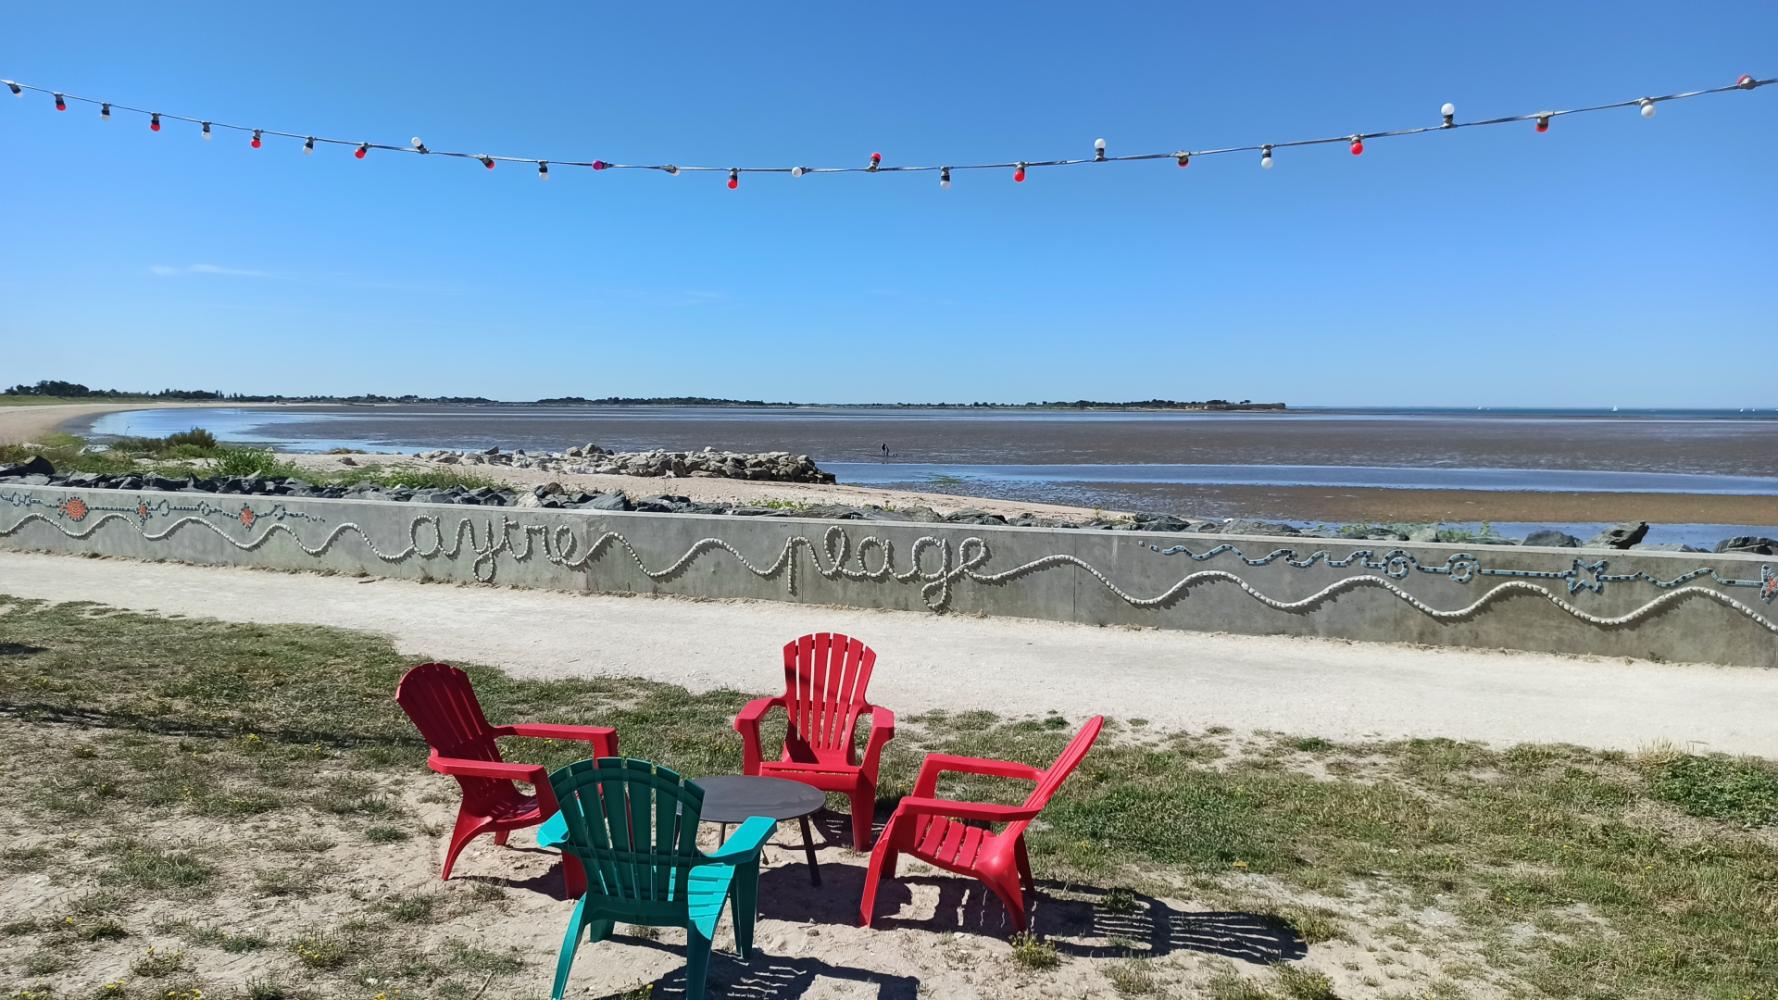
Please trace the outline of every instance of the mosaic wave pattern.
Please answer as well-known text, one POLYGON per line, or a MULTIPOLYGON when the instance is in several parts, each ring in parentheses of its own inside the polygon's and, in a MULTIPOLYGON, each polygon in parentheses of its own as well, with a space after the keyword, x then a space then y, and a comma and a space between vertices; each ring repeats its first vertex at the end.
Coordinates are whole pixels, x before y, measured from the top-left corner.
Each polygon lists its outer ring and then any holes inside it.
POLYGON ((0 538, 12 536, 29 523, 43 522, 72 539, 86 539, 108 522, 125 522, 150 542, 162 542, 187 529, 210 531, 241 551, 254 551, 282 533, 306 554, 319 557, 350 535, 382 562, 469 558, 475 579, 493 582, 501 553, 520 563, 536 559, 577 572, 586 571, 609 550, 622 549, 642 574, 655 582, 671 580, 703 558, 724 556, 759 579, 783 578, 789 593, 796 594, 801 552, 807 552, 812 571, 824 579, 920 586, 922 600, 934 612, 948 609, 956 584, 1005 585, 1051 569, 1072 567, 1093 577, 1110 593, 1134 608, 1157 608, 1177 602, 1199 584, 1228 582, 1264 605, 1285 612, 1310 612, 1342 592, 1364 588, 1381 589, 1428 617, 1443 621, 1468 619, 1515 592, 1537 595, 1577 619, 1604 628, 1633 624, 1679 601, 1702 598, 1728 607, 1770 632, 1778 633, 1778 623, 1717 587, 1751 590, 1749 597, 1770 606, 1778 596, 1778 572, 1764 564, 1759 579, 1726 578, 1707 566, 1666 579, 1643 571, 1611 573, 1607 559, 1576 559, 1569 570, 1535 571, 1489 566, 1483 556, 1462 552, 1430 566, 1404 550, 1356 549, 1337 557, 1321 549, 1302 556, 1283 548, 1253 557, 1227 542, 1196 553, 1184 545, 1144 547, 1157 554, 1203 563, 1229 554, 1250 568, 1281 562, 1294 569, 1355 567, 1368 571, 1338 580, 1299 600, 1282 600, 1265 594, 1239 575, 1224 569, 1198 569, 1155 594, 1133 594, 1092 563, 1065 552, 1044 556, 999 571, 988 569, 993 553, 984 537, 968 536, 953 546, 950 539, 924 535, 912 543, 901 566, 892 540, 868 534, 855 544, 843 525, 831 525, 818 538, 790 533, 775 558, 761 566, 717 536, 699 539, 665 565, 651 565, 622 532, 605 531, 584 549, 571 524, 531 525, 505 515, 468 515, 415 514, 401 546, 385 550, 357 522, 334 523, 314 544, 304 540, 295 524, 326 525, 326 519, 275 503, 263 505, 141 498, 129 505, 104 505, 72 495, 53 500, 17 491, 0 494, 0 502, 25 511, 0 531, 0 538), (1417 574, 1435 575, 1465 585, 1485 580, 1500 580, 1461 608, 1434 608, 1398 584, 1417 574), (1660 592, 1642 605, 1616 617, 1592 614, 1566 599, 1583 593, 1603 594, 1608 585, 1647 585, 1660 592), (1565 595, 1538 581, 1561 581, 1565 595))

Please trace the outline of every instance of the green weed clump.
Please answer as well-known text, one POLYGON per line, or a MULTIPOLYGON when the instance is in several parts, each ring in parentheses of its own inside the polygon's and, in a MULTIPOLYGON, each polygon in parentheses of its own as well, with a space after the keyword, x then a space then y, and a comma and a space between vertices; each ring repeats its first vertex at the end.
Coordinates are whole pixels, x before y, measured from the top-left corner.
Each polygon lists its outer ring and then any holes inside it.
POLYGON ((1759 761, 1718 756, 1677 755, 1655 763, 1650 778, 1651 790, 1657 798, 1673 803, 1691 815, 1729 821, 1752 827, 1778 824, 1778 769, 1759 761))
POLYGON ((261 478, 302 478, 305 470, 291 463, 280 461, 269 449, 236 447, 229 447, 219 450, 209 470, 212 475, 224 477, 238 477, 257 476, 261 478))

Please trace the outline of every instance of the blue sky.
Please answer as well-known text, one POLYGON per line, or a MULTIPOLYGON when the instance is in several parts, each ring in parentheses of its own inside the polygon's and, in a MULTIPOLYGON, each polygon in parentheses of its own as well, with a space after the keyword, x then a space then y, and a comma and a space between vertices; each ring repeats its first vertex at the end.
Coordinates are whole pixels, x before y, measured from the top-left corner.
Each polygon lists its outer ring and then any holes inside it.
MULTIPOLYGON (((0 97, 0 175, 8 253, 0 274, 0 383, 64 377, 103 387, 193 386, 257 392, 408 392, 497 396, 695 394, 821 401, 1226 397, 1326 404, 1778 405, 1778 292, 1769 252, 1778 224, 1778 87, 1666 105, 1650 122, 1629 111, 1559 119, 1545 136, 1518 125, 1371 143, 1361 158, 1338 146, 1281 151, 1271 172, 1249 155, 1033 172, 1023 185, 1001 172, 960 173, 948 192, 931 176, 748 177, 731 193, 720 176, 556 169, 546 185, 528 168, 323 148, 310 158, 288 139, 254 152, 237 133, 201 143, 195 127, 171 122, 157 136, 132 115, 102 125, 89 105, 56 114, 45 96, 0 97)), ((496 153, 637 162, 752 164, 958 162, 1083 155, 1103 135, 1114 153, 1229 145, 1425 124, 1450 100, 1462 119, 1594 103, 1778 75, 1778 4, 1491 4, 1435 13, 1425 5, 967 4, 924 4, 33 4, 12 6, 0 42, 0 76, 127 104, 269 128, 496 153)))

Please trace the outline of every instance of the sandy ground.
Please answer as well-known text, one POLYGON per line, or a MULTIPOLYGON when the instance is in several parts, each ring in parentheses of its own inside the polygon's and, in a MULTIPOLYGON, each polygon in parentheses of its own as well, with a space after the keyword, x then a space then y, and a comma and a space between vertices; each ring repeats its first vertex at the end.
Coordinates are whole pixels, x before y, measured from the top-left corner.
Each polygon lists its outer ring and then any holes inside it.
POLYGON ((53 432, 67 422, 89 416, 115 411, 160 408, 217 406, 216 402, 125 402, 0 405, 0 443, 28 442, 53 432))
MULTIPOLYGON (((874 928, 856 926, 868 856, 851 851, 849 818, 824 810, 811 823, 822 885, 811 885, 797 824, 780 823, 762 858, 754 953, 745 963, 735 956, 732 917, 723 915, 714 938, 708 996, 788 1000, 1010 1000, 1027 997, 1117 999, 1124 995, 1111 977, 1139 955, 1159 997, 1197 996, 1216 971, 1231 967, 1257 982, 1270 982, 1272 963, 1286 962, 1327 974, 1343 997, 1371 995, 1375 983, 1409 991, 1439 976, 1442 963, 1475 958, 1462 940, 1409 945, 1371 929, 1381 922, 1362 910, 1363 893, 1338 900, 1288 892, 1261 876, 1229 876, 1235 906, 1190 890, 1128 893, 1125 904, 1107 904, 1107 887, 1041 880, 1030 900, 1032 929, 1062 957, 1057 968, 1031 971, 1014 962, 1005 908, 979 883, 907 859, 878 892, 874 928), (1343 937, 1309 944, 1268 910, 1305 902, 1340 914, 1343 937)), ((404 998, 417 977, 393 960, 403 957, 447 966, 454 946, 521 961, 522 968, 455 978, 489 998, 543 998, 547 993, 569 911, 557 853, 537 848, 534 830, 518 831, 504 848, 480 837, 464 850, 448 882, 437 875, 460 792, 450 779, 416 769, 411 777, 377 777, 376 790, 403 805, 400 827, 416 834, 394 843, 366 843, 363 817, 280 810, 226 823, 195 817, 144 816, 135 831, 147 840, 200 854, 222 889, 198 904, 169 892, 133 893, 126 938, 80 944, 77 964, 48 977, 26 976, 13 986, 53 979, 63 996, 112 996, 102 984, 125 980, 134 996, 159 996, 178 979, 148 979, 131 968, 147 947, 184 952, 211 992, 234 998, 255 981, 287 981, 292 963, 284 942, 302 931, 329 931, 354 918, 378 922, 392 966, 363 968, 350 991, 336 978, 313 990, 304 982, 283 996, 404 998), (180 938, 173 929, 178 921, 279 941, 273 946, 238 953, 180 938), (423 920, 390 923, 382 905, 399 900, 430 903, 423 920), (271 875, 303 880, 305 888, 269 896, 261 880, 271 875)), ((590 1000, 684 997, 684 931, 670 928, 648 938, 628 924, 605 942, 580 945, 567 995, 590 1000)), ((0 871, 0 913, 54 926, 114 877, 109 850, 80 851, 73 863, 35 871, 0 871)), ((95 734, 80 727, 37 726, 29 734, 58 753, 94 755, 95 734)), ((44 848, 70 832, 0 817, 9 849, 44 848)), ((26 967, 35 938, 0 935, 0 975, 26 967)), ((698 839, 706 852, 719 844, 717 827, 705 824, 698 839)), ((1474 1000, 1495 1000, 1501 993, 1481 983, 1474 1000)), ((322 771, 317 783, 363 776, 322 771)), ((0 717, 0 731, 27 724, 0 717)), ((146 738, 175 746, 175 737, 146 738)))
POLYGON ((641 676, 700 689, 766 690, 775 683, 779 647, 801 633, 829 630, 861 636, 880 653, 872 694, 897 711, 985 709, 1011 714, 1059 710, 1072 719, 1093 712, 1191 730, 1220 726, 1349 740, 1444 736, 1504 745, 1530 740, 1629 750, 1663 740, 1689 749, 1778 756, 1778 673, 1768 670, 1281 637, 1257 637, 789 605, 574 594, 0 552, 0 591, 23 597, 93 601, 131 609, 249 621, 317 623, 384 633, 412 657, 482 662, 525 676, 641 676))
POLYGON ((871 505, 900 507, 927 506, 942 514, 968 508, 1011 517, 1024 513, 1071 520, 1089 520, 1097 514, 1115 514, 1083 507, 957 496, 949 494, 833 484, 827 485, 706 478, 637 477, 617 475, 579 475, 500 466, 447 466, 396 455, 362 455, 340 456, 282 453, 277 457, 306 468, 340 470, 342 456, 361 466, 397 466, 461 470, 523 488, 557 481, 567 488, 595 492, 620 490, 632 497, 676 495, 703 502, 728 502, 740 505, 763 505, 771 501, 817 504, 871 505))

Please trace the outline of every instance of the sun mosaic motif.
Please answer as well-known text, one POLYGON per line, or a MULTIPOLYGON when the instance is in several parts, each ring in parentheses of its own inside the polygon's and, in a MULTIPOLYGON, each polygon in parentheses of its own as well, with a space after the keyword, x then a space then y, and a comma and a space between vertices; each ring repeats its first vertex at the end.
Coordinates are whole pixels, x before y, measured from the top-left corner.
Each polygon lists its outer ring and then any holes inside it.
POLYGON ((257 551, 275 535, 286 534, 305 555, 320 557, 347 535, 356 535, 370 555, 387 564, 471 555, 471 573, 479 582, 494 583, 501 553, 520 564, 537 557, 573 572, 588 572, 608 549, 621 548, 644 576, 658 583, 676 578, 704 556, 724 553, 746 572, 763 579, 782 578, 789 594, 798 594, 799 554, 806 552, 815 573, 823 579, 919 585, 923 602, 935 613, 949 609, 957 582, 1001 586, 1047 570, 1074 567, 1132 608, 1166 608, 1182 601, 1193 587, 1212 581, 1232 584, 1257 601, 1280 612, 1309 612, 1349 589, 1380 588, 1427 617, 1442 621, 1466 620, 1515 592, 1539 596, 1579 621, 1606 628, 1632 624, 1693 596, 1719 603, 1775 634, 1778 624, 1723 591, 1693 583, 1705 579, 1721 588, 1752 588, 1766 605, 1778 600, 1778 572, 1763 564, 1759 580, 1725 577, 1707 565, 1666 579, 1645 572, 1609 573, 1609 560, 1575 558, 1570 569, 1546 571, 1491 567, 1476 554, 1458 553, 1429 566, 1405 550, 1354 549, 1341 558, 1319 549, 1303 557, 1285 547, 1252 558, 1229 542, 1196 553, 1184 545, 1137 544, 1155 553, 1203 562, 1228 554, 1250 568, 1281 562, 1294 569, 1354 567, 1368 571, 1340 579, 1299 600, 1280 600, 1261 591, 1235 572, 1208 568, 1188 574, 1158 593, 1144 596, 1127 591, 1097 566, 1072 554, 1054 553, 997 572, 986 568, 993 555, 985 538, 920 536, 908 547, 906 568, 898 568, 894 542, 872 534, 853 544, 844 526, 830 525, 817 540, 791 532, 773 561, 757 565, 729 541, 714 537, 699 538, 668 564, 652 566, 621 532, 605 531, 580 553, 580 538, 568 524, 531 525, 505 515, 483 517, 480 529, 471 515, 460 515, 449 529, 444 514, 418 514, 410 521, 404 546, 383 550, 357 522, 339 522, 316 544, 306 543, 289 521, 327 523, 325 518, 276 504, 256 509, 249 500, 237 506, 139 497, 132 503, 107 505, 71 495, 52 501, 25 492, 0 493, 0 504, 53 510, 54 518, 33 509, 0 530, 0 539, 16 534, 28 523, 43 522, 71 539, 86 540, 111 520, 134 525, 148 542, 164 542, 189 525, 206 528, 240 551, 257 551), (1567 596, 1603 594, 1608 584, 1645 583, 1665 592, 1619 616, 1594 615, 1569 602, 1564 596, 1533 581, 1562 581, 1567 596), (1464 585, 1484 577, 1504 578, 1465 607, 1437 609, 1397 584, 1418 574, 1443 577, 1464 585), (249 536, 238 540, 223 526, 233 523, 249 536))

